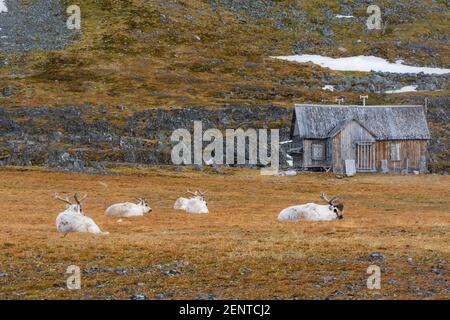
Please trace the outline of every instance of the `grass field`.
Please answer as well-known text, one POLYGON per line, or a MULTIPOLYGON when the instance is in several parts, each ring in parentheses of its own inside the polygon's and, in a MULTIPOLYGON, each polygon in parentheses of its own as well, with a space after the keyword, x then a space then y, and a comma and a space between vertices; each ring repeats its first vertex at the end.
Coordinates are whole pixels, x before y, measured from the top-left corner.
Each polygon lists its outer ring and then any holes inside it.
POLYGON ((149 299, 206 299, 210 298, 273 299, 387 299, 450 299, 449 269, 450 251, 450 177, 436 175, 414 176, 360 175, 350 179, 336 179, 332 174, 307 174, 286 178, 262 177, 257 170, 228 170, 223 176, 185 170, 180 174, 169 169, 141 168, 128 173, 106 176, 54 173, 37 170, 0 170, 0 299, 128 299, 140 293, 149 299), (85 210, 109 236, 70 234, 65 237, 55 231, 55 218, 65 205, 52 199, 53 192, 65 193, 88 193, 85 210), (276 220, 278 212, 287 206, 309 202, 320 202, 319 191, 340 195, 345 202, 344 220, 332 222, 315 222, 281 223, 276 220), (147 196, 153 209, 151 214, 142 218, 126 219, 121 223, 103 215, 104 209, 113 202, 131 200, 138 196, 147 196), (200 188, 208 190, 209 215, 195 216, 170 209, 175 199, 188 189, 200 188), (81 290, 66 289, 66 267, 77 264, 81 269, 81 290), (381 267, 381 290, 368 290, 366 270, 371 264, 381 267))

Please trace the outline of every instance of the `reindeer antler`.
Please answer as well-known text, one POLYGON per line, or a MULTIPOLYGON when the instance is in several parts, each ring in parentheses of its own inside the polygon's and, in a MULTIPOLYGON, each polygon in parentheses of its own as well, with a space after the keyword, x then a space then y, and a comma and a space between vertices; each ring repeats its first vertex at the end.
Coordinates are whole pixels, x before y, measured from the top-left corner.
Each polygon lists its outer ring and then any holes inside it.
POLYGON ((202 192, 199 188, 197 191, 197 193, 203 197, 207 192, 207 191, 202 192))
POLYGON ((332 205, 334 201, 339 197, 335 196, 334 196, 330 199, 328 199, 328 198, 324 192, 321 192, 320 197, 325 201, 331 205, 332 205))
POLYGON ((66 203, 67 204, 72 205, 72 204, 69 200, 67 196, 66 199, 61 198, 58 193, 55 193, 54 196, 55 199, 58 200, 59 200, 66 203))
POLYGON ((198 191, 194 192, 193 192, 188 189, 187 192, 187 193, 191 194, 195 196, 198 196, 198 191))
POLYGON ((87 198, 87 195, 84 195, 79 201, 77 192, 74 193, 74 198, 78 205, 81 205, 83 201, 87 198))

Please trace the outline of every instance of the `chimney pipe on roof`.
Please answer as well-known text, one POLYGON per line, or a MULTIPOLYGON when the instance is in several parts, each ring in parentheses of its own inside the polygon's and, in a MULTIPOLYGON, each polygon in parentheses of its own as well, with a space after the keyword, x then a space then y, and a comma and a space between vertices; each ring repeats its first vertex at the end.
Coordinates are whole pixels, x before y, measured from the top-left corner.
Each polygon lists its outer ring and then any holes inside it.
POLYGON ((363 100, 363 107, 367 106, 366 105, 366 100, 368 100, 369 96, 367 95, 365 96, 360 96, 360 100, 363 100))

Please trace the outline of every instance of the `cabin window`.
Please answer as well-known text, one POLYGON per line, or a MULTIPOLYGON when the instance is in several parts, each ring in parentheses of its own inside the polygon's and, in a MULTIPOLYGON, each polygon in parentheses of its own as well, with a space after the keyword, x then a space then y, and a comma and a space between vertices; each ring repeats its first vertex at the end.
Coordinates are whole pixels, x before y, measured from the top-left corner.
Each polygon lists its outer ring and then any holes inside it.
POLYGON ((399 161, 401 160, 400 155, 400 143, 392 143, 390 146, 390 153, 391 161, 399 161))
POLYGON ((312 145, 312 160, 323 160, 325 156, 324 144, 320 144, 314 143, 312 145))

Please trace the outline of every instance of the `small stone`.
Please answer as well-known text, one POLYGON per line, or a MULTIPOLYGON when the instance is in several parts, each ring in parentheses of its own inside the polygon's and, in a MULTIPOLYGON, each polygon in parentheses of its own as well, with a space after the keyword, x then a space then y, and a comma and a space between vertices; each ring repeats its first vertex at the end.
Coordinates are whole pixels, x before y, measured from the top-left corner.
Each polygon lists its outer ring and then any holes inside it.
POLYGON ((253 270, 249 268, 245 267, 244 267, 239 270, 239 271, 241 275, 247 275, 253 272, 253 270))
POLYGON ((162 273, 167 276, 174 276, 182 273, 176 270, 163 270, 162 273))
POLYGON ((219 298, 213 294, 198 294, 195 299, 198 300, 216 300, 219 298))
POLYGON ((410 265, 411 264, 413 263, 413 258, 409 257, 408 256, 407 261, 410 265))
POLYGON ((397 284, 397 281, 395 279, 391 279, 387 282, 391 285, 393 285, 397 284))
POLYGON ((140 294, 133 294, 135 295, 131 295, 130 298, 132 300, 145 300, 148 298, 144 295, 140 294))
POLYGON ((115 272, 116 274, 121 275, 125 275, 129 272, 125 269, 116 269, 115 272))
POLYGON ((441 270, 440 269, 436 267, 432 267, 431 272, 432 272, 437 275, 440 275, 441 274, 441 270))
POLYGON ((218 167, 214 167, 212 171, 213 173, 218 174, 224 175, 225 173, 222 169, 218 167))
POLYGON ((161 292, 156 295, 157 299, 164 299, 176 296, 174 292, 161 292))
POLYGON ((381 253, 379 252, 374 252, 370 254, 370 260, 376 260, 381 259, 383 260, 387 258, 381 253))
POLYGON ((203 172, 204 170, 203 166, 199 165, 194 165, 193 168, 194 172, 195 171, 203 172))

